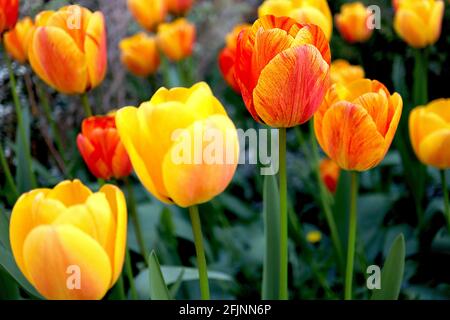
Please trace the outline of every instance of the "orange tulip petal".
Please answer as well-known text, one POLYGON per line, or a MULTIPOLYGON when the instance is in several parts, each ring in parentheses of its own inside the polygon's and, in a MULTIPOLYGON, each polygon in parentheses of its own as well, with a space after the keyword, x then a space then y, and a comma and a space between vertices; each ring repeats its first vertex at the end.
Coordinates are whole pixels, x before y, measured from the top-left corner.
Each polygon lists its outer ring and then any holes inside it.
POLYGON ((450 129, 441 129, 443 130, 438 130, 425 137, 419 146, 419 150, 418 155, 422 162, 443 170, 450 168, 450 148, 447 146, 450 146, 450 129))
POLYGON ((92 15, 87 26, 84 45, 84 49, 90 82, 90 89, 97 87, 103 80, 106 74, 107 66, 107 53, 106 34, 104 17, 101 12, 94 12, 92 15))

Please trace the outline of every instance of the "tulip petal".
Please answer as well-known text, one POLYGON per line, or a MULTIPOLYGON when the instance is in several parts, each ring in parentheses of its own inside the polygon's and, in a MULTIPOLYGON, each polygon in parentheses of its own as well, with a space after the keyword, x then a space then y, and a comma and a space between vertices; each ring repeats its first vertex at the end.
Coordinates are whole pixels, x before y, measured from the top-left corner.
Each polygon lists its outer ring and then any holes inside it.
POLYGON ((326 37, 328 41, 331 39, 332 29, 332 22, 331 17, 329 18, 325 15, 317 8, 313 7, 305 6, 306 7, 296 9, 290 12, 289 16, 296 20, 298 22, 302 24, 313 24, 318 26, 322 30, 326 37))
POLYGON ((418 155, 421 161, 427 164, 443 170, 450 168, 450 129, 441 129, 443 130, 438 130, 425 137, 423 141, 420 143, 418 155))
POLYGON ((319 26, 313 25, 305 25, 298 33, 295 38, 294 43, 293 41, 292 46, 302 45, 306 44, 310 44, 314 46, 318 49, 322 56, 325 61, 329 64, 331 63, 331 53, 328 41, 325 35, 319 26))
POLYGON ((422 19, 413 11, 406 9, 402 9, 397 12, 394 19, 394 27, 399 36, 405 40, 410 46, 417 48, 424 48, 427 44, 427 27, 422 19))
POLYGON ((329 67, 317 49, 311 45, 302 45, 284 51, 278 55, 266 66, 262 72, 257 85, 254 91, 254 102, 256 110, 260 118, 267 124, 274 127, 291 127, 305 122, 309 120, 320 105, 325 94, 329 86, 329 67))
POLYGON ((450 99, 438 99, 431 102, 427 105, 427 111, 432 112, 438 115, 446 122, 450 125, 450 99))
POLYGON ((58 184, 56 187, 49 191, 46 197, 48 199, 53 199, 61 201, 66 207, 70 207, 70 206, 79 204, 83 204, 92 193, 87 187, 82 184, 79 180, 76 179, 72 181, 64 181, 58 184))
POLYGON ((109 259, 102 247, 92 238, 75 227, 68 225, 62 225, 54 226, 47 225, 37 227, 30 232, 25 241, 23 252, 26 269, 35 288, 47 299, 100 299, 107 293, 111 280, 111 268, 109 259), (79 270, 80 282, 80 289, 70 286, 76 284, 71 277, 76 277, 79 270))
POLYGON ((101 12, 94 12, 92 15, 87 26, 84 45, 84 49, 88 73, 90 81, 90 89, 97 87, 103 80, 106 74, 107 66, 107 51, 106 34, 104 17, 101 12))
POLYGON ((433 4, 432 11, 429 18, 427 26, 427 30, 428 40, 429 44, 433 44, 436 43, 440 36, 441 35, 442 23, 444 12, 444 2, 442 1, 434 1, 433 4))

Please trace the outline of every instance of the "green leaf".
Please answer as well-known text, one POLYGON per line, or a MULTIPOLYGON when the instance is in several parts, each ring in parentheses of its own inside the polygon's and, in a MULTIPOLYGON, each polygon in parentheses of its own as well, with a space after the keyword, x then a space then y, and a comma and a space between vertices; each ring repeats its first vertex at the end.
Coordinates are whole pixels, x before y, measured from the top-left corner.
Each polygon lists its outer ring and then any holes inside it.
POLYGON ((175 299, 181 285, 183 281, 183 278, 185 271, 186 270, 182 269, 178 276, 177 280, 176 281, 172 286, 170 289, 170 296, 173 298, 171 299, 175 299))
POLYGON ((149 267, 150 273, 149 271, 150 289, 150 298, 153 300, 171 300, 170 295, 167 287, 156 255, 153 250, 149 256, 149 267))
POLYGON ((20 299, 19 289, 16 282, 13 279, 1 266, 0 268, 0 300, 16 300, 20 299))
POLYGON ((34 175, 32 171, 31 156, 29 155, 30 135, 30 117, 28 109, 23 108, 23 125, 25 129, 25 137, 22 137, 19 126, 17 126, 16 139, 16 152, 17 162, 16 181, 16 185, 19 193, 23 193, 33 189, 34 179, 34 175))
POLYGON ((266 300, 277 299, 279 295, 279 278, 280 266, 279 264, 280 258, 279 254, 280 250, 280 209, 279 194, 277 182, 275 175, 270 175, 266 176, 265 175, 263 197, 263 209, 265 236, 265 253, 263 269, 262 292, 262 299, 266 300))
POLYGON ((402 233, 397 236, 392 245, 381 272, 381 289, 376 289, 372 296, 372 300, 398 300, 404 273, 405 259, 405 240, 402 233))

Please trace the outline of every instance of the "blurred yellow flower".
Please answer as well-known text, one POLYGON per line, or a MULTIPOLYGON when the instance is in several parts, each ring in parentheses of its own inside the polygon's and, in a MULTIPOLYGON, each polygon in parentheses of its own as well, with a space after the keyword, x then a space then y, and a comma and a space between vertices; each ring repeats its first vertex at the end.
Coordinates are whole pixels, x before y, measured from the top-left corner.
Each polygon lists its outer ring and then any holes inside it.
POLYGON ((338 83, 347 84, 353 81, 364 78, 365 74, 364 70, 361 66, 357 65, 351 65, 347 60, 337 59, 331 63, 330 70, 330 76, 332 84, 338 83))
POLYGON ((4 37, 4 42, 5 48, 9 55, 13 58, 20 63, 25 63, 28 59, 28 48, 34 29, 34 25, 33 21, 30 17, 26 17, 17 22, 14 28, 9 31, 5 32, 4 37))
POLYGON ((138 23, 145 29, 149 31, 153 31, 157 25, 163 22, 166 18, 168 10, 167 4, 167 0, 127 0, 128 8, 131 13, 138 23))
POLYGON ((195 25, 183 18, 180 18, 172 22, 160 24, 158 27, 157 38, 157 43, 162 52, 172 61, 178 61, 192 55, 192 53, 195 41, 196 32, 195 25))
POLYGON ((336 14, 335 19, 336 26, 339 31, 341 35, 346 41, 350 43, 363 42, 367 41, 371 36, 373 31, 368 25, 368 18, 370 17, 370 13, 362 2, 354 2, 352 3, 346 3, 342 5, 340 13, 336 14))
POLYGON ((322 237, 322 235, 320 231, 315 230, 313 231, 309 231, 306 236, 307 241, 310 243, 314 244, 321 241, 322 237))
POLYGON ((156 38, 153 36, 149 36, 142 32, 120 41, 119 46, 121 53, 121 60, 130 72, 138 76, 146 77, 156 72, 160 64, 160 58, 156 42, 156 38))
POLYGON ((104 185, 99 192, 93 193, 78 180, 62 182, 52 189, 36 189, 22 195, 16 203, 11 214, 10 229, 10 240, 13 254, 19 268, 31 284, 47 299, 101 299, 117 280, 122 270, 125 252, 127 225, 127 212, 125 198, 120 189, 112 185, 104 185))

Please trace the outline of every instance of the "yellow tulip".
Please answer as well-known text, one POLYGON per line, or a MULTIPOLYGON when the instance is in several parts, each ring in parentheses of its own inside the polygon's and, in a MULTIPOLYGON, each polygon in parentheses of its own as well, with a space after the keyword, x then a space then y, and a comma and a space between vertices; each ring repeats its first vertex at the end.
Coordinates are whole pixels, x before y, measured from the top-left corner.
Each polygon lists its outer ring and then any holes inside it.
POLYGON ((421 162, 435 167, 441 169, 450 169, 450 99, 439 99, 429 103, 428 105, 415 108, 410 114, 409 123, 409 127, 410 137, 414 151, 421 162))
POLYGON ((332 62, 330 68, 330 76, 332 84, 338 83, 347 84, 356 80, 363 79, 365 75, 364 69, 358 65, 352 65, 346 60, 339 59, 332 62))
POLYGON ((169 23, 163 23, 158 26, 157 39, 157 43, 162 52, 172 61, 178 61, 192 55, 192 53, 194 46, 196 34, 196 30, 195 25, 191 23, 185 18, 180 18, 169 23))
POLYGON ((166 0, 128 0, 128 8, 131 13, 138 23, 144 28, 149 31, 153 31, 158 24, 163 23, 167 15, 168 9, 166 0))
POLYGON ((11 214, 10 229, 10 240, 13 254, 17 264, 28 281, 47 299, 101 299, 114 284, 121 273, 125 253, 127 222, 127 212, 124 194, 114 185, 104 185, 98 193, 93 193, 78 180, 62 182, 52 189, 36 189, 22 195, 16 203, 11 214))
POLYGON ((365 42, 372 36, 373 30, 369 28, 368 24, 368 20, 371 14, 364 5, 363 3, 359 2, 355 2, 351 3, 346 3, 342 5, 340 13, 336 14, 335 18, 336 26, 339 31, 341 35, 346 41, 350 43, 361 42, 365 42))
POLYGON ((397 2, 397 7, 395 13, 394 24, 394 28, 398 35, 410 46, 416 48, 423 48, 434 43, 439 39, 441 32, 444 9, 444 2, 441 0, 403 0, 397 2))
MULTIPOLYGON (((182 207, 186 207, 206 202, 222 192, 226 188, 233 176, 237 166, 239 147, 236 129, 220 102, 213 95, 207 83, 199 83, 190 88, 159 89, 149 101, 141 104, 139 108, 131 107, 126 107, 119 110, 116 115, 116 123, 120 137, 130 157, 134 169, 145 188, 161 201, 168 203, 175 203, 182 207), (225 143, 209 144, 207 136, 212 134, 225 143), (207 161, 210 149, 215 149, 215 161, 207 161), (184 159, 177 159, 182 152, 184 159)), ((215 138, 209 137, 217 142, 215 138)))
POLYGON ((34 24, 32 19, 28 17, 25 17, 16 24, 14 28, 4 34, 4 40, 5 48, 9 55, 13 58, 20 63, 25 63, 28 59, 28 48, 34 28, 34 24))
POLYGON ((328 40, 332 39, 331 38, 333 26, 333 20, 329 6, 326 0, 265 0, 258 10, 259 17, 266 15, 273 15, 279 17, 287 16, 292 18, 302 24, 313 24, 317 25, 321 28, 328 40))
POLYGON ((160 65, 160 58, 155 37, 146 35, 146 34, 142 32, 124 39, 120 41, 119 46, 121 53, 121 60, 130 72, 136 75, 145 77, 155 73, 160 65))

